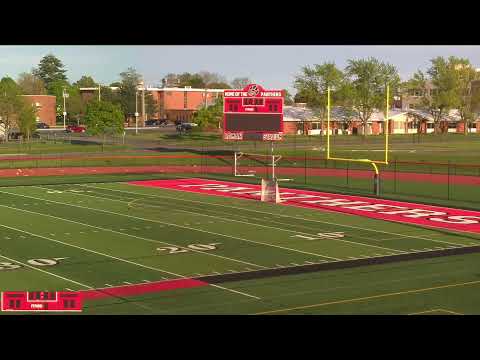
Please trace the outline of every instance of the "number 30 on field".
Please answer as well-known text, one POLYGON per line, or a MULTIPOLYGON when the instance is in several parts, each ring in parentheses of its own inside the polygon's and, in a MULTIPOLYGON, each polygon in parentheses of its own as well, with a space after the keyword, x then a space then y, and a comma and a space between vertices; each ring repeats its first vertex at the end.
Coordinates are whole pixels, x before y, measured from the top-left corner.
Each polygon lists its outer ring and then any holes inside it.
POLYGON ((212 243, 208 244, 191 244, 184 247, 166 246, 157 248, 158 251, 168 251, 168 254, 172 254, 183 253, 188 252, 192 250, 203 251, 216 250, 217 248, 216 244, 217 245, 221 244, 219 243, 212 243))

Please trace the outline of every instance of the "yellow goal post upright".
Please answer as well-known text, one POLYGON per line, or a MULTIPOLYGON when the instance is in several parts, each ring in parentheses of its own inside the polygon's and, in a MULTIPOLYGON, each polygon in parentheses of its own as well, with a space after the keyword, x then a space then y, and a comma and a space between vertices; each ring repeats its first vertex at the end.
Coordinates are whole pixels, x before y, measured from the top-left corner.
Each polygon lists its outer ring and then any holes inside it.
POLYGON ((387 83, 386 88, 386 108, 384 122, 385 145, 384 160, 382 161, 379 160, 361 159, 334 157, 330 156, 330 112, 331 106, 330 87, 327 88, 327 154, 326 159, 331 160, 351 162, 358 162, 362 163, 371 164, 374 169, 374 191, 375 195, 380 196, 380 175, 379 170, 377 165, 388 165, 389 139, 389 86, 387 83))

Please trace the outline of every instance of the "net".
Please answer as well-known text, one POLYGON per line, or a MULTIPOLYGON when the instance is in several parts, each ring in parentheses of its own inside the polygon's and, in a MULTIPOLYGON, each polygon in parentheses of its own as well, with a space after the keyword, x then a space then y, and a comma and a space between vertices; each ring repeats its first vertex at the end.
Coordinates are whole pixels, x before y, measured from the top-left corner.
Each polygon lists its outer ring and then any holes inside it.
POLYGON ((266 202, 278 203, 281 201, 279 193, 278 181, 276 180, 270 180, 262 179, 261 194, 261 201, 266 202))
POLYGON ((234 157, 234 176, 260 176, 270 178, 275 178, 275 167, 277 163, 281 158, 281 155, 252 154, 251 153, 235 152, 234 157))

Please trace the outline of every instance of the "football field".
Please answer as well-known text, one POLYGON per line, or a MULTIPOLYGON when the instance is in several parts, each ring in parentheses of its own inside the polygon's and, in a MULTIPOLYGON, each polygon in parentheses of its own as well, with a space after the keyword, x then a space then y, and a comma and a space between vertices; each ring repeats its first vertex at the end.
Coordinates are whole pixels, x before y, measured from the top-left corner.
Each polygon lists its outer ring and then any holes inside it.
POLYGON ((425 228, 335 212, 271 204, 252 200, 223 197, 115 182, 107 183, 0 187, 0 291, 28 290, 81 291, 85 293, 84 314, 415 314, 480 314, 480 253, 480 235, 425 228))

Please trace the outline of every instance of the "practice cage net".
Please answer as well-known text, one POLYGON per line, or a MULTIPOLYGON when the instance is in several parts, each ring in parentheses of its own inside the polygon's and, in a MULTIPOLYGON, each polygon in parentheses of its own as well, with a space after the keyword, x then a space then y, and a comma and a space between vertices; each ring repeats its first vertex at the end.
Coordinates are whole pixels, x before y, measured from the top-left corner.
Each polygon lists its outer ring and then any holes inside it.
POLYGON ((261 188, 261 201, 279 203, 280 201, 278 182, 280 180, 286 181, 291 179, 276 179, 275 168, 282 157, 281 155, 251 154, 253 153, 234 152, 234 176, 239 177, 262 177, 261 188))

